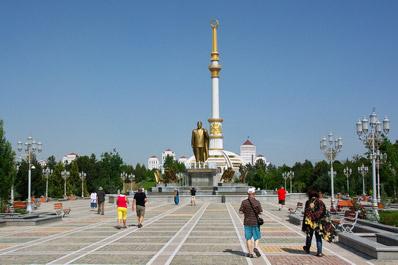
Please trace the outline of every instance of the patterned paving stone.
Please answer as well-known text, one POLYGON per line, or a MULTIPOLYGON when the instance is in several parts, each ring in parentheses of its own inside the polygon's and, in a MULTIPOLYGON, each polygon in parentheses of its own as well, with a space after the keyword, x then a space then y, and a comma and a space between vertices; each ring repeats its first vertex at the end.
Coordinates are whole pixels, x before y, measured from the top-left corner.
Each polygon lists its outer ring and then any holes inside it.
POLYGON ((194 246, 190 245, 183 245, 180 250, 182 252, 210 252, 223 253, 224 251, 233 249, 235 251, 243 251, 240 245, 241 244, 236 243, 234 244, 229 244, 203 245, 198 245, 194 246))
POLYGON ((147 244, 135 244, 133 245, 127 243, 120 245, 121 244, 114 245, 116 244, 107 245, 97 250, 102 252, 107 251, 113 252, 114 251, 122 252, 137 251, 158 251, 164 246, 161 244, 157 244, 153 243, 147 244))
POLYGON ((125 243, 138 242, 146 244, 146 243, 150 243, 154 242, 159 243, 164 243, 168 242, 171 238, 172 237, 166 237, 162 238, 158 237, 149 237, 151 238, 145 237, 138 237, 134 236, 136 237, 125 237, 118 240, 113 243, 125 243))
POLYGON ((291 230, 285 227, 261 227, 261 229, 259 230, 264 231, 291 231, 291 230))
POLYGON ((43 245, 31 246, 28 248, 27 248, 15 251, 18 252, 27 252, 25 251, 34 252, 41 252, 39 251, 46 252, 62 252, 75 251, 80 249, 85 246, 79 245, 57 245, 51 244, 53 245, 43 245))
POLYGON ((263 237, 260 239, 260 243, 273 244, 291 243, 297 243, 304 244, 305 241, 306 240, 300 237, 294 238, 293 237, 289 238, 283 238, 275 237, 273 238, 269 237, 267 238, 263 237))
POLYGON ((292 232, 269 232, 265 231, 267 232, 261 232, 262 237, 274 236, 275 237, 295 237, 299 234, 292 232))
POLYGON ((41 237, 46 237, 58 234, 59 233, 51 232, 24 232, 22 233, 18 233, 10 235, 9 237, 41 237))
POLYGON ((4 237, 0 237, 0 244, 9 243, 13 243, 18 244, 27 242, 32 241, 37 239, 39 239, 34 237, 28 238, 20 238, 4 237))
POLYGON ((60 255, 54 254, 52 255, 29 255, 28 259, 26 256, 20 255, 5 255, 1 256, 1 263, 2 265, 15 264, 45 264, 50 262, 62 256, 62 254, 60 255))
POLYGON ((247 264, 246 259, 244 256, 233 255, 229 256, 216 256, 212 255, 206 256, 192 256, 176 255, 170 264, 175 265, 188 265, 192 264, 209 265, 236 265, 247 264))
POLYGON ((267 255, 268 260, 274 265, 279 265, 300 264, 327 265, 346 265, 350 264, 340 258, 339 257, 330 255, 331 256, 325 256, 321 258, 315 256, 309 255, 267 255))
POLYGON ((3 249, 8 248, 14 245, 0 245, 0 249, 3 249))
POLYGON ((210 244, 219 243, 237 243, 241 242, 235 237, 236 238, 229 238, 217 237, 211 238, 207 237, 202 238, 190 237, 185 241, 187 244, 192 243, 206 243, 210 244))
MULTIPOLYGON (((277 246, 273 245, 275 246, 260 246, 260 247, 264 253, 285 253, 300 254, 304 254, 304 252, 302 248, 302 246, 286 246, 288 245, 281 246, 277 246)), ((327 249, 322 252, 327 253, 327 249)))
POLYGON ((146 264, 152 257, 152 255, 143 255, 121 254, 113 255, 99 254, 90 254, 86 256, 79 259, 72 263, 73 264, 121 264, 119 265, 126 264, 133 264, 131 265, 140 264, 146 264))

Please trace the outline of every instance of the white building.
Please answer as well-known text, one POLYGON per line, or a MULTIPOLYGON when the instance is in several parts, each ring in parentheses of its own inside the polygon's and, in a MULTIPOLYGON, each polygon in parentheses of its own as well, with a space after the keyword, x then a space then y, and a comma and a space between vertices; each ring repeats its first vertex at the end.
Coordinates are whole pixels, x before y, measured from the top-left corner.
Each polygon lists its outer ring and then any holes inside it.
POLYGON ((257 156, 256 155, 256 146, 255 146, 248 140, 246 140, 240 147, 240 155, 243 161, 244 166, 245 165, 248 164, 248 163, 252 165, 256 163, 257 156))
POLYGON ((186 166, 188 158, 184 156, 183 156, 179 158, 178 161, 180 163, 184 164, 186 166))
POLYGON ((70 154, 64 156, 62 161, 65 165, 65 163, 69 164, 76 159, 78 155, 74 153, 70 153, 70 154))
POLYGON ((263 160, 266 165, 269 165, 271 163, 269 162, 268 162, 264 156, 260 154, 260 156, 259 154, 256 158, 256 162, 259 160, 263 160))
POLYGON ((156 169, 160 169, 160 162, 158 158, 159 157, 154 156, 151 156, 148 160, 148 168, 149 170, 156 169))
POLYGON ((163 166, 167 156, 169 155, 170 156, 174 159, 172 160, 175 160, 175 153, 170 149, 168 149, 163 152, 162 153, 162 166, 163 166))

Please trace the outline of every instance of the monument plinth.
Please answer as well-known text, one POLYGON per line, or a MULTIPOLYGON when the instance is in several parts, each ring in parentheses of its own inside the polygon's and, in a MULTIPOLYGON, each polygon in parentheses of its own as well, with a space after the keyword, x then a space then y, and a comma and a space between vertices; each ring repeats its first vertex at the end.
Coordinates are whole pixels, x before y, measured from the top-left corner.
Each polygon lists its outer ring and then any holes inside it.
POLYGON ((186 173, 188 178, 188 186, 201 187, 209 187, 216 186, 218 181, 217 176, 217 169, 204 168, 201 168, 197 169, 187 169, 186 173))

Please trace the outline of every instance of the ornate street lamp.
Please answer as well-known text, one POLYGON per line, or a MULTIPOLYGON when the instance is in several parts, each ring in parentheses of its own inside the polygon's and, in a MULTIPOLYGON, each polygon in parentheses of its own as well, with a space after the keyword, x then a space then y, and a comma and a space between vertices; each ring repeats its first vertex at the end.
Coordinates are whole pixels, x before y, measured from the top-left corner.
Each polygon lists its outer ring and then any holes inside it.
POLYGON ((347 167, 343 170, 343 172, 347 179, 347 193, 349 196, 349 178, 352 173, 352 169, 347 167))
POLYGON ((378 203, 381 203, 381 199, 380 186, 381 186, 380 179, 380 164, 383 164, 387 159, 387 153, 381 153, 380 150, 377 150, 376 154, 376 158, 377 174, 377 199, 378 203))
POLYGON ((125 192, 125 181, 128 176, 129 175, 125 172, 122 172, 120 175, 120 176, 123 181, 123 187, 122 191, 125 192))
POLYGON ((365 195, 365 180, 364 178, 365 176, 368 172, 368 167, 365 167, 362 163, 362 166, 360 167, 358 167, 358 172, 362 175, 363 179, 363 190, 362 195, 365 195))
MULTIPOLYGON (((42 146, 41 142, 36 143, 31 136, 29 136, 26 143, 25 144, 25 150, 24 148, 25 153, 28 157, 28 197, 27 212, 30 213, 34 210, 32 210, 31 191, 31 169, 34 169, 34 167, 31 163, 31 156, 35 154, 36 150, 38 154, 42 152, 42 146)), ((22 142, 18 140, 18 151, 22 153, 22 142)))
POLYGON ((334 181, 333 166, 333 162, 335 159, 338 153, 341 151, 342 147, 342 138, 340 137, 333 140, 333 135, 331 131, 328 136, 328 142, 326 138, 327 137, 323 137, 320 142, 320 148, 326 157, 330 162, 331 168, 330 172, 331 182, 331 209, 334 209, 335 198, 334 195, 334 181), (327 143, 329 143, 329 148, 327 144, 327 143))
POLYGON ((61 172, 61 175, 64 180, 64 197, 68 196, 66 194, 66 181, 69 176, 70 176, 70 172, 65 170, 61 172))
POLYGON ((45 198, 47 202, 48 194, 48 182, 49 176, 53 174, 53 170, 48 168, 44 169, 43 168, 43 173, 46 178, 46 190, 45 197, 47 198, 45 198))
POLYGON ((135 178, 135 175, 131 174, 128 176, 128 177, 130 181, 130 191, 134 190, 133 189, 133 188, 132 184, 135 178))
POLYGON ((285 186, 284 186, 286 190, 286 181, 289 177, 289 173, 288 172, 284 172, 283 171, 282 176, 285 181, 285 186))
POLYGON ((374 107, 371 115, 370 113, 370 120, 368 121, 365 116, 361 122, 360 118, 356 125, 356 130, 359 138, 371 152, 372 166, 373 193, 372 200, 372 204, 373 210, 376 216, 378 216, 378 207, 376 195, 377 191, 376 182, 376 151, 382 140, 381 135, 384 130, 385 135, 387 136, 390 130, 390 122, 386 115, 382 124, 379 120, 375 112, 375 108, 374 107), (370 130, 368 129, 370 124, 370 130))
POLYGON ((79 173, 79 177, 81 178, 82 182, 82 196, 80 197, 84 198, 84 194, 83 189, 84 191, 83 187, 84 189, 84 180, 86 177, 86 173, 82 171, 83 172, 79 173))

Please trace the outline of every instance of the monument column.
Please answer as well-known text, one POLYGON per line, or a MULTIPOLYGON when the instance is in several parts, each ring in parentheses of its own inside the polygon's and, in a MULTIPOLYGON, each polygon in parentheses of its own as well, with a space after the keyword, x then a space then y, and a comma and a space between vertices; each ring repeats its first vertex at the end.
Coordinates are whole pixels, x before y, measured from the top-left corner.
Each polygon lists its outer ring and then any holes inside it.
POLYGON ((219 23, 217 20, 214 19, 209 21, 213 31, 212 42, 211 62, 208 67, 211 73, 212 85, 212 118, 208 119, 208 121, 210 124, 209 146, 209 150, 223 150, 223 146, 222 125, 223 119, 220 118, 219 113, 219 72, 222 67, 219 61, 219 56, 217 44, 217 30, 219 23))

